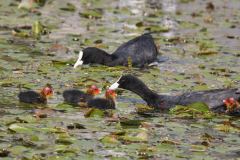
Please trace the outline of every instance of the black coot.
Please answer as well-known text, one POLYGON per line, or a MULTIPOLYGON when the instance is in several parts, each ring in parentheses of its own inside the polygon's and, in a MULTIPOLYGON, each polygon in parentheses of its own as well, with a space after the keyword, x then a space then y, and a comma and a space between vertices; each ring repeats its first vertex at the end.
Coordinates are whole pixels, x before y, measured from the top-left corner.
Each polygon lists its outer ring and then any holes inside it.
POLYGON ((150 105, 150 106, 162 109, 169 109, 175 107, 175 105, 183 105, 185 106, 192 103, 197 102, 205 102, 207 106, 209 106, 211 110, 212 111, 216 113, 224 112, 228 109, 226 109, 226 105, 223 100, 225 100, 231 97, 232 97, 238 101, 240 100, 240 96, 239 91, 237 88, 233 89, 219 89, 200 91, 195 91, 187 92, 179 96, 160 95, 152 91, 140 80, 134 76, 130 74, 129 74, 121 76, 113 85, 111 85, 109 89, 113 90, 119 87, 120 88, 126 89, 131 91, 137 94, 138 95, 150 105))
POLYGON ((45 88, 39 91, 39 93, 34 91, 29 90, 29 91, 20 92, 18 95, 19 99, 20 102, 33 103, 37 104, 38 103, 46 103, 48 98, 50 97, 50 95, 54 93, 52 89, 49 87, 45 87, 45 88))
POLYGON ((91 99, 100 92, 97 86, 96 85, 92 85, 85 91, 83 91, 75 89, 67 90, 63 92, 63 94, 64 100, 72 103, 85 102, 86 102, 91 99))
POLYGON ((79 58, 75 64, 74 67, 75 68, 80 65, 84 64, 93 63, 97 63, 109 66, 127 66, 128 64, 128 57, 131 57, 132 65, 134 67, 142 67, 146 64, 149 64, 153 62, 157 61, 157 48, 151 35, 147 33, 144 34, 129 41, 121 45, 113 54, 109 54, 106 52, 100 49, 93 47, 89 47, 85 49, 79 53, 79 58))
POLYGON ((94 107, 100 109, 115 109, 115 105, 116 103, 115 99, 116 95, 115 92, 109 89, 107 90, 106 91, 105 96, 102 98, 96 98, 92 99, 87 102, 87 108, 92 108, 94 107))

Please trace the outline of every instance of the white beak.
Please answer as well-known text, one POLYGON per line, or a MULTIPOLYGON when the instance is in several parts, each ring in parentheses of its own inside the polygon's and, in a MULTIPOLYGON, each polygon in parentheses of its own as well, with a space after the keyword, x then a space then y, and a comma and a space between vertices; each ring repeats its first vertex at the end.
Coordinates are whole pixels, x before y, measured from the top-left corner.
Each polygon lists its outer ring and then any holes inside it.
POLYGON ((120 84, 117 82, 121 79, 122 75, 115 83, 111 85, 109 89, 113 90, 119 87, 120 84))
POLYGON ((81 60, 83 55, 83 52, 81 50, 79 53, 79 57, 74 66, 74 68, 78 67, 78 66, 83 64, 83 61, 81 60))
POLYGON ((109 89, 113 90, 117 88, 118 88, 119 85, 116 81, 115 83, 111 85, 109 89))

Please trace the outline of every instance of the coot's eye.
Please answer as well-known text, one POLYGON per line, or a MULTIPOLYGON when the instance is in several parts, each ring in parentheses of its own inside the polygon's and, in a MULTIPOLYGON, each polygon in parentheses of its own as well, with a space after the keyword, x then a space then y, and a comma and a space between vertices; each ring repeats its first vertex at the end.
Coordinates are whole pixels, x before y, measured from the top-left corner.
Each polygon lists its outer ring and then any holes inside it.
POLYGON ((165 104, 161 102, 159 104, 162 106, 165 104))
POLYGON ((86 58, 88 56, 83 56, 86 58))

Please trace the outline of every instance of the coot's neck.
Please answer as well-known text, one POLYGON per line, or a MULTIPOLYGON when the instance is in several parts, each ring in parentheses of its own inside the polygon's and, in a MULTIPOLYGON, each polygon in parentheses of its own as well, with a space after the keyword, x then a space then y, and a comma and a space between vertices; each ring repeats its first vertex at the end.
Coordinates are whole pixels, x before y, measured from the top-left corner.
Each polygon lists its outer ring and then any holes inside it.
MULTIPOLYGON (((160 95, 159 95, 156 93, 152 91, 140 80, 136 78, 135 80, 130 80, 129 82, 125 82, 129 84, 128 85, 124 85, 124 87, 122 87, 123 88, 131 91, 137 94, 138 95, 150 105, 154 107, 159 107, 154 104, 158 102, 158 99, 160 95)), ((120 86, 121 88, 121 84, 120 86)))
POLYGON ((178 102, 179 100, 178 96, 172 96, 164 95, 160 95, 150 90, 142 81, 135 77, 130 75, 126 75, 125 74, 126 78, 124 77, 118 81, 120 81, 120 83, 119 88, 123 88, 131 91, 135 93, 148 103, 148 105, 156 108, 163 109, 168 109, 174 107, 174 104, 178 102))
POLYGON ((100 64, 107 65, 109 61, 110 63, 112 60, 111 55, 106 52, 102 50, 99 50, 96 54, 95 58, 95 62, 100 64))

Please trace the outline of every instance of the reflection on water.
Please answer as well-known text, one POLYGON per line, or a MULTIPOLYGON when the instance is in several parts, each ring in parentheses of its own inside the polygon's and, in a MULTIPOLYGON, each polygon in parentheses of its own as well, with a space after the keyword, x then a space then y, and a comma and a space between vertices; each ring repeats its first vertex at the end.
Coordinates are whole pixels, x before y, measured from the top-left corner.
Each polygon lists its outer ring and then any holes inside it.
POLYGON ((170 38, 175 38, 177 36, 175 32, 177 29, 177 28, 179 25, 176 21, 174 17, 170 17, 172 16, 168 13, 175 13, 177 9, 177 4, 176 0, 163 0, 162 3, 162 10, 164 11, 163 14, 163 18, 161 23, 160 26, 164 27, 168 27, 170 29, 169 32, 165 33, 162 33, 163 36, 170 38))
POLYGON ((177 8, 177 1, 175 0, 163 0, 162 3, 162 10, 166 12, 176 12, 177 8))

